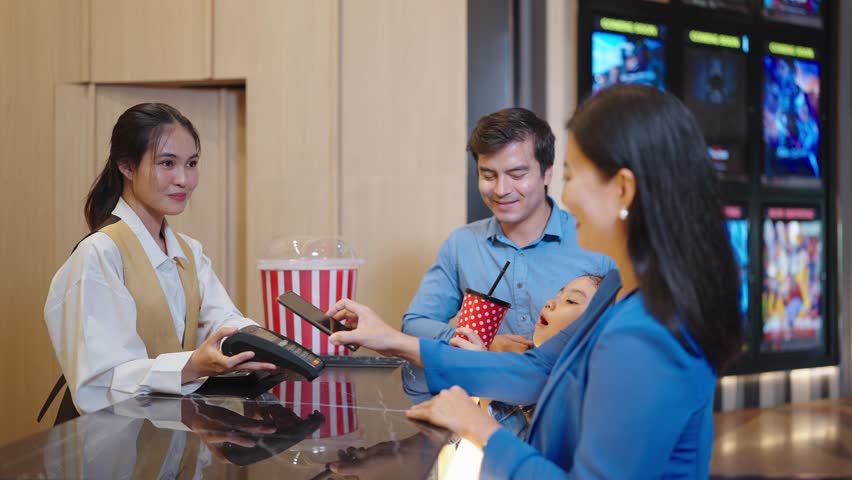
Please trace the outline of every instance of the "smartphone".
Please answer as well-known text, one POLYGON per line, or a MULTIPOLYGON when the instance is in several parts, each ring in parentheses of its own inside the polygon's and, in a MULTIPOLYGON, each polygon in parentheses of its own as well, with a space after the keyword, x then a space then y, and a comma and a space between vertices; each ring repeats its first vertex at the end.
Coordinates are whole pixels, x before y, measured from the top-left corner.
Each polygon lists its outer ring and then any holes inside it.
MULTIPOLYGON (((278 296, 278 302, 282 305, 327 334, 330 335, 338 331, 351 331, 352 329, 327 315, 304 298, 292 291, 288 291, 278 296)), ((353 351, 357 350, 360 346, 347 344, 346 347, 353 351)))

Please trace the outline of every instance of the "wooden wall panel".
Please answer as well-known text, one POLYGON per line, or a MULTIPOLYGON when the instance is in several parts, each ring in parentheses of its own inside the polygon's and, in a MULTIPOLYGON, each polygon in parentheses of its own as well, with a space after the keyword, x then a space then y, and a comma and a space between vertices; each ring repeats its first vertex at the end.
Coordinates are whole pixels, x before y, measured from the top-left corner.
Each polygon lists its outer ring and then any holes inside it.
POLYGON ((54 118, 54 143, 55 147, 54 168, 54 227, 55 245, 54 260, 57 266, 62 264, 68 257, 76 243, 89 232, 83 214, 86 197, 96 175, 94 139, 94 86, 82 84, 60 84, 56 89, 56 96, 54 118))
POLYGON ((266 7, 270 6, 269 2, 259 5, 259 0, 213 0, 213 79, 228 79, 245 78, 250 70, 256 65, 258 58, 254 53, 260 35, 258 31, 252 27, 256 26, 258 21, 257 14, 267 12, 266 7))
POLYGON ((141 102, 160 102, 170 104, 182 112, 195 126, 201 139, 200 180, 187 208, 181 215, 167 219, 175 229, 201 241, 207 256, 211 258, 214 268, 222 281, 226 284, 229 274, 227 267, 229 250, 227 240, 227 211, 229 199, 226 178, 226 140, 224 114, 224 92, 217 90, 101 86, 96 88, 96 168, 98 172, 102 169, 108 153, 111 130, 118 116, 128 108, 141 102))
POLYGON ((145 0, 91 0, 91 81, 96 82, 133 82, 156 81, 200 80, 211 78, 212 38, 212 0, 145 0))
POLYGON ((60 370, 49 341, 42 314, 47 288, 57 266, 55 261, 54 208, 54 85, 57 78, 81 79, 86 68, 85 57, 80 51, 85 38, 82 25, 84 1, 44 0, 20 1, 0 0, 0 95, 0 113, 2 120, 0 131, 0 221, 4 227, 0 233, 0 264, 4 273, 0 278, 0 306, 3 312, 0 325, 4 333, 0 339, 0 378, 6 386, 0 400, 0 445, 43 427, 35 423, 36 414, 60 370))
POLYGON ((232 299, 241 311, 246 310, 246 271, 245 258, 246 216, 245 200, 246 190, 246 98, 244 90, 227 90, 224 94, 224 112, 226 143, 225 161, 226 165, 226 177, 228 196, 226 219, 228 252, 226 269, 229 273, 223 282, 232 299))
POLYGON ((425 271, 435 259, 439 245, 453 229, 464 224, 466 208, 466 56, 466 3, 453 0, 426 2, 400 2, 393 0, 370 0, 356 3, 341 2, 341 212, 342 234, 367 261, 359 275, 358 300, 370 305, 388 321, 398 325, 425 271))
POLYGON ((54 2, 56 25, 55 38, 57 42, 56 47, 52 49, 53 60, 57 67, 56 80, 63 82, 85 82, 89 80, 90 69, 89 26, 90 5, 89 0, 69 0, 54 2))
POLYGON ((577 28, 578 4, 577 0, 547 0, 546 9, 547 17, 546 32, 546 78, 547 120, 550 124, 556 138, 554 165, 551 182, 549 186, 549 194, 564 209, 561 199, 564 182, 563 178, 567 136, 566 124, 574 112, 577 102, 576 88, 577 70, 577 28))
POLYGON ((338 98, 338 4, 337 0, 283 1, 258 1, 255 23, 245 26, 244 31, 255 32, 255 59, 247 74, 247 91, 246 234, 247 312, 250 317, 263 322, 260 276, 256 267, 258 258, 262 257, 270 240, 277 235, 328 235, 337 233, 338 177, 337 120, 338 98))

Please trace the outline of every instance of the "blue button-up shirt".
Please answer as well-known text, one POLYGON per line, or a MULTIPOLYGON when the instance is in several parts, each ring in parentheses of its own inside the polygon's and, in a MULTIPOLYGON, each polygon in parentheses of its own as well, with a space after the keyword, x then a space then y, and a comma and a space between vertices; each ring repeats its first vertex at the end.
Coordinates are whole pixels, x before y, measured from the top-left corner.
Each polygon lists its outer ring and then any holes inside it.
POLYGON ((466 287, 486 294, 507 260, 512 262, 492 295, 512 304, 497 334, 519 334, 531 339, 540 310, 548 299, 554 297, 563 286, 574 278, 589 273, 601 275, 616 267, 607 256, 582 250, 577 243, 575 221, 573 216, 555 206, 552 199, 547 199, 553 210, 541 237, 522 248, 517 245, 504 234, 496 218, 492 217, 469 224, 454 231, 440 248, 437 260, 424 276, 417 292, 403 318, 402 331, 418 337, 445 340, 452 338, 455 329, 447 324, 459 311, 466 287))

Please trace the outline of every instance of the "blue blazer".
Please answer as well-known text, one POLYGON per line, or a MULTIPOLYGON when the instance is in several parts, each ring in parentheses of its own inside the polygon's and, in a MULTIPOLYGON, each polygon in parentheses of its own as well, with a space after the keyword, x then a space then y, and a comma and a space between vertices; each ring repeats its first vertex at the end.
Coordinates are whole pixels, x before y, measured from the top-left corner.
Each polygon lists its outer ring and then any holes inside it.
POLYGON ((457 384, 470 394, 516 404, 537 404, 526 443, 502 428, 490 437, 485 447, 481 473, 482 478, 614 478, 708 478, 713 435, 713 396, 717 374, 682 325, 682 333, 692 352, 648 312, 639 291, 611 304, 621 282, 614 270, 605 277, 583 316, 543 345, 524 354, 469 351, 451 347, 445 342, 422 339, 420 346, 429 387, 433 393, 457 384))

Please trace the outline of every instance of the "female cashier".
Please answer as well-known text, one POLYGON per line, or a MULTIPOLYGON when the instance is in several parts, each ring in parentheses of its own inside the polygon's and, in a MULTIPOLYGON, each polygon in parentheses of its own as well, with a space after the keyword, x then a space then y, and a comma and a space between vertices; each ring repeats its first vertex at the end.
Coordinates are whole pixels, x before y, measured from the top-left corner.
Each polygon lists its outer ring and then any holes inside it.
POLYGON ((387 326, 368 308, 343 299, 329 313, 358 320, 355 331, 335 333, 332 342, 360 344, 423 365, 434 398, 409 409, 408 416, 443 426, 483 448, 482 478, 708 478, 713 436, 713 400, 717 374, 740 349, 741 334, 738 307, 738 272, 722 220, 718 186, 701 131, 694 118, 677 98, 647 86, 619 85, 600 91, 581 105, 569 125, 563 201, 576 218, 579 245, 605 254, 615 261, 620 279, 608 274, 581 318, 542 345, 523 354, 468 351, 436 341, 409 337, 387 326), (538 404, 525 442, 511 434, 469 399, 468 394, 516 404, 538 404))
POLYGON ((196 390, 207 376, 236 370, 275 370, 275 365, 250 361, 254 352, 244 352, 228 358, 218 348, 224 337, 253 322, 240 314, 223 288, 199 242, 172 229, 165 217, 182 213, 199 180, 199 136, 191 122, 176 109, 166 104, 146 103, 131 107, 119 117, 112 131, 108 161, 89 192, 85 207, 85 217, 92 234, 82 240, 52 280, 44 311, 47 326, 77 411, 86 414, 136 394, 150 392, 185 394, 196 390))

